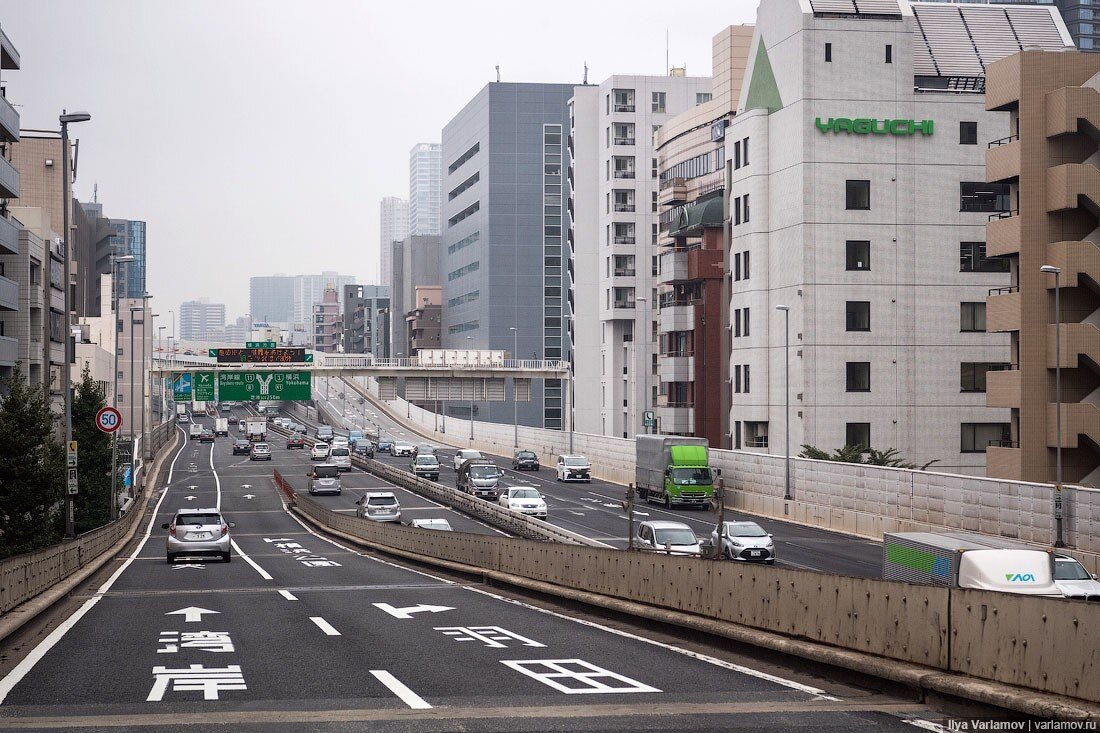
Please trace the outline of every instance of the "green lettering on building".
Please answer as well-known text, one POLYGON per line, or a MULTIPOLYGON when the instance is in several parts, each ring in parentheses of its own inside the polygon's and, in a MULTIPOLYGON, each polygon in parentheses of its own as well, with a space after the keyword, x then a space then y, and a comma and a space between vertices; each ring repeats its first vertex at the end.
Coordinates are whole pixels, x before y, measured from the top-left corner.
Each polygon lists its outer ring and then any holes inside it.
POLYGON ((862 135, 872 134, 879 135, 910 136, 918 134, 925 136, 932 136, 934 129, 934 120, 858 118, 829 118, 825 120, 817 116, 814 121, 815 126, 820 132, 846 133, 862 135))

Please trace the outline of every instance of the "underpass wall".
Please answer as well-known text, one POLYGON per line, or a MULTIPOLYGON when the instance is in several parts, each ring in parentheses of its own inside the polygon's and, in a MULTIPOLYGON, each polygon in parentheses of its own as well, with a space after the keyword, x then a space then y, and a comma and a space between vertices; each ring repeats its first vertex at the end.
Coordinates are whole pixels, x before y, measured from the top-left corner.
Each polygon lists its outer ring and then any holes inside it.
MULTIPOLYGON (((734 450, 711 450, 712 466, 721 469, 726 489, 726 505, 733 509, 880 540, 884 532, 965 530, 1049 546, 1054 541, 1053 485, 797 458, 791 460, 792 501, 785 501, 785 457, 734 450)), ((446 433, 439 431, 438 415, 401 400, 378 401, 376 386, 356 382, 355 388, 374 397, 377 404, 386 406, 391 415, 446 443, 507 455, 513 450, 513 426, 475 421, 472 442, 469 421, 446 417, 446 433)), ((1092 573, 1100 573, 1100 490, 1067 486, 1063 491, 1063 530, 1068 553, 1078 558, 1092 573)), ((624 485, 634 481, 634 441, 629 439, 574 433, 574 452, 590 458, 595 477, 624 485)), ((558 453, 568 452, 569 433, 519 426, 519 447, 536 451, 545 465, 552 465, 558 453)))

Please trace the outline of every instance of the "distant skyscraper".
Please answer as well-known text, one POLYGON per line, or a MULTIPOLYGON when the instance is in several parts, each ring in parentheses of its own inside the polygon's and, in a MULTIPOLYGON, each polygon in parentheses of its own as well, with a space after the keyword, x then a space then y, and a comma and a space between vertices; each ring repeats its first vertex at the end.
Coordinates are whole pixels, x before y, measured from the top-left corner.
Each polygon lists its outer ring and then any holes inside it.
POLYGON ((277 323, 292 323, 294 308, 295 277, 275 274, 274 276, 260 276, 250 278, 250 315, 254 322, 277 323))
POLYGON ((409 216, 408 201, 395 197, 384 197, 380 205, 380 239, 379 284, 389 286, 392 276, 392 244, 396 241, 402 241, 407 237, 409 229, 409 216))
POLYGON ((181 304, 180 309, 180 339, 185 340, 200 340, 210 337, 215 329, 221 330, 225 325, 225 305, 220 303, 212 303, 201 301, 188 301, 181 304))
POLYGON ((410 155, 408 216, 408 233, 412 235, 440 235, 440 219, 442 168, 441 161, 442 145, 435 143, 419 143, 412 148, 410 155))

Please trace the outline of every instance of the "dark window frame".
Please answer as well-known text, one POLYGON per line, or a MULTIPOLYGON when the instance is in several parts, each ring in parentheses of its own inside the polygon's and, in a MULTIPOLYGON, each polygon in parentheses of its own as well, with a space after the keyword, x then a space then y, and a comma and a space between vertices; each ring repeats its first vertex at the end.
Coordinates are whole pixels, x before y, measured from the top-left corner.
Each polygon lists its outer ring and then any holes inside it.
POLYGON ((871 206, 870 179, 849 179, 845 181, 845 210, 870 210, 871 206))
POLYGON ((845 306, 845 328, 846 332, 870 332, 871 326, 870 301, 846 301, 845 306), (860 309, 866 312, 866 317, 861 319, 860 309), (866 324, 863 328, 857 324, 861 321, 866 324))
POLYGON ((846 362, 845 367, 846 392, 871 392, 871 377, 870 362, 846 362))
POLYGON ((846 271, 870 271, 870 240, 845 240, 845 257, 846 271), (858 248, 864 250, 865 257, 861 260, 860 257, 861 252, 856 251, 858 248))

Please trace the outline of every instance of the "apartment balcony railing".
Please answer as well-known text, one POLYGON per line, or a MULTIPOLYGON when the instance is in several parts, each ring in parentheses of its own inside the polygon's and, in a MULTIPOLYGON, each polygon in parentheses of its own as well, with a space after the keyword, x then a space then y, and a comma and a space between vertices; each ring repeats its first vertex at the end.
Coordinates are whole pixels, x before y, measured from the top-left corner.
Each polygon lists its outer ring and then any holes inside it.
POLYGON ((615 203, 613 206, 613 212, 635 212, 635 203, 615 203))
POLYGON ((628 104, 624 103, 617 103, 613 105, 613 112, 635 112, 635 104, 631 103, 628 104))
POLYGON ((636 144, 636 139, 633 137, 615 137, 613 141, 615 145, 619 145, 632 146, 636 144))
POLYGON ((0 254, 11 254, 15 255, 19 254, 19 227, 10 220, 0 215, 0 254))
POLYGON ((620 170, 616 169, 613 173, 614 178, 621 179, 635 179, 635 170, 620 170))
POLYGON ((756 436, 758 437, 749 438, 744 441, 745 448, 769 448, 769 440, 768 436, 756 436))
POLYGON ((613 300, 613 307, 617 309, 636 309, 636 304, 635 306, 636 301, 632 300, 613 300))
POLYGON ((635 236, 629 235, 614 235, 613 240, 614 244, 635 244, 636 239, 635 236))
POLYGON ((616 277, 636 277, 636 270, 633 268, 615 268, 613 271, 613 275, 616 277))

